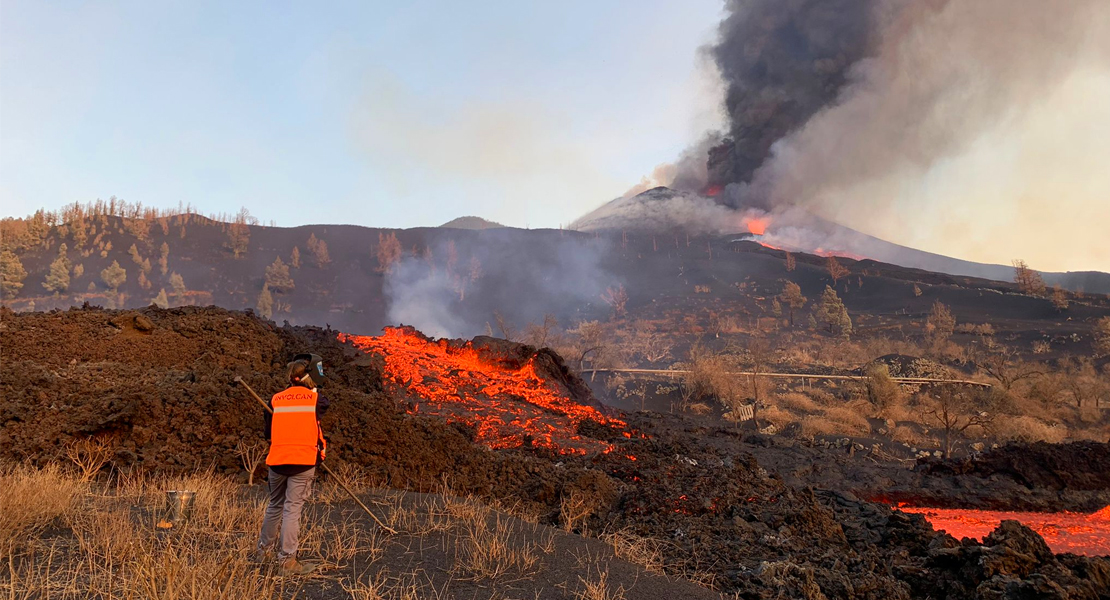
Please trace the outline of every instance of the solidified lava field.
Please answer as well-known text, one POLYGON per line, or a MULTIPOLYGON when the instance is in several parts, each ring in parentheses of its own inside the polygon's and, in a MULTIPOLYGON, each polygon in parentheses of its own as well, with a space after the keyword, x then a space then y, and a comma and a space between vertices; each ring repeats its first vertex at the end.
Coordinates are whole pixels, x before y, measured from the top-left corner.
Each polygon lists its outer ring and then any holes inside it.
MULTIPOLYGON (((117 444, 111 468, 182 472, 200 469, 240 472, 235 444, 261 437, 262 418, 231 380, 240 375, 263 395, 279 391, 286 362, 304 350, 322 355, 332 369, 325 392, 334 405, 322 424, 329 439, 329 462, 355 464, 392 487, 423 491, 447 479, 458 492, 527 503, 545 524, 564 524, 563 506, 571 499, 590 510, 576 529, 584 533, 624 530, 655 541, 671 574, 704 576, 704 581, 738 598, 1110 598, 1110 559, 1053 553, 1040 534, 1009 519, 979 540, 961 540, 934 529, 924 517, 865 500, 837 482, 808 480, 798 469, 818 456, 813 449, 774 447, 775 439, 749 439, 733 429, 691 424, 682 418, 607 414, 596 407, 587 387, 551 352, 502 341, 423 340, 420 351, 406 355, 384 342, 339 337, 338 332, 314 327, 277 327, 243 312, 191 307, 162 310, 153 307, 135 311, 75 309, 64 312, 17 314, 0 307, 0 341, 6 356, 0 367, 0 459, 38 464, 61 459, 65 442, 98 435, 117 444), (474 411, 472 404, 489 400, 508 407, 501 426, 483 430, 476 426, 495 413, 474 411), (420 372, 421 352, 435 365, 466 357, 452 377, 420 372), (494 373, 524 373, 511 387, 487 379, 494 373), (460 411, 449 400, 453 389, 463 393, 460 411), (538 422, 551 437, 526 433, 538 422), (388 365, 400 355, 407 357, 404 369, 388 365)), ((955 471, 945 474, 943 490, 990 489, 997 476, 983 478, 955 471)), ((1086 444, 1082 452, 1102 452, 1102 445, 1086 444)))

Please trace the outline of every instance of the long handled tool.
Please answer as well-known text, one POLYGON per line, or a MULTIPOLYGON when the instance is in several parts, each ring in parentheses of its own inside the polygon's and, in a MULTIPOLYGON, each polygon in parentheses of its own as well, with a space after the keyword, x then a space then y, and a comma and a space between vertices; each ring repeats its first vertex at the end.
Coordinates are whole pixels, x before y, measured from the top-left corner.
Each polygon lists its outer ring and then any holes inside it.
MULTIPOLYGON (((338 484, 372 519, 383 529, 395 535, 397 531, 389 527, 376 517, 371 511, 355 494, 340 477, 330 470, 326 464, 321 462, 319 466, 328 474, 335 479, 338 484)), ((273 411, 271 407, 240 377, 236 376, 234 381, 243 386, 258 403, 268 412, 272 415, 273 411)))

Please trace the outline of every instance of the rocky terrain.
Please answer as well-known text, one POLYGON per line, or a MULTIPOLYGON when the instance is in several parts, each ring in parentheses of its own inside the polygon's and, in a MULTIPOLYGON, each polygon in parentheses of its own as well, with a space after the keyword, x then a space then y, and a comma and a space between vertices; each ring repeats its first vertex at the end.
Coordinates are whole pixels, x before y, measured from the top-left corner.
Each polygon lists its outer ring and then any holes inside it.
MULTIPOLYGON (((245 392, 231 383, 239 375, 263 395, 278 391, 286 361, 298 352, 313 351, 325 357, 333 376, 325 391, 334 406, 323 424, 330 441, 329 463, 353 465, 392 487, 420 491, 435 489, 446 479, 455 490, 494 500, 514 499, 541 521, 585 533, 625 530, 658 545, 668 572, 698 579, 741 598, 941 598, 1106 598, 1110 583, 1110 563, 1105 559, 1052 554, 1037 533, 1009 521, 981 543, 935 532, 921 516, 904 514, 853 492, 881 487, 882 469, 909 493, 913 486, 939 480, 937 496, 955 491, 954 501, 982 502, 966 492, 1023 486, 1034 494, 1088 494, 1089 502, 1106 493, 1104 474, 1094 466, 1107 451, 1104 443, 1054 449, 1013 447, 966 462, 923 463, 916 471, 881 464, 880 474, 843 479, 821 474, 815 466, 842 463, 841 473, 865 458, 858 452, 845 461, 829 460, 836 451, 776 447, 775 442, 741 435, 731 428, 703 427, 677 417, 620 415, 628 430, 579 422, 575 434, 613 445, 614 452, 563 455, 543 446, 524 445, 496 450, 479 441, 473 426, 411 411, 404 396, 405 383, 383 380, 384 357, 340 342, 336 331, 314 327, 279 327, 244 313, 210 307, 117 311, 90 308, 34 314, 0 313, 0 341, 4 354, 0 383, 0 447, 3 460, 42 465, 63 458, 68 441, 93 437, 110 440, 116 450, 110 467, 184 473, 209 467, 228 474, 242 471, 234 449, 241 440, 260 440, 262 419, 245 392)), ((514 353, 531 357, 537 350, 514 346, 514 353)), ((1057 510, 1045 496, 1035 505, 1057 510)))

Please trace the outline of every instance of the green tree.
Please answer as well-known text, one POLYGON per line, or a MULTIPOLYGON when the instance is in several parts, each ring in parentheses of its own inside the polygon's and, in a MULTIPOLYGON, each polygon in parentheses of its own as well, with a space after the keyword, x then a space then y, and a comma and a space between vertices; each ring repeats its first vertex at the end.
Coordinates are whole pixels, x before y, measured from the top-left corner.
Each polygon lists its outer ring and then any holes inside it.
POLYGON ((69 260, 66 256, 67 248, 64 242, 59 248, 59 252, 57 257, 51 264, 43 286, 44 288, 57 294, 65 293, 70 285, 70 274, 71 264, 69 260))
POLYGON ((152 304, 164 309, 169 307, 169 303, 168 298, 166 292, 164 288, 162 288, 157 296, 152 299, 152 304))
POLYGON ((26 277, 27 273, 18 257, 14 253, 6 249, 0 252, 0 286, 3 298, 14 298, 23 287, 23 281, 26 277))
POLYGON ((821 298, 821 303, 818 310, 818 316, 821 322, 825 324, 830 333, 846 337, 852 333, 852 322, 844 304, 832 287, 826 286, 821 298))
POLYGON ((286 292, 295 288, 295 284, 290 274, 289 268, 278 256, 273 263, 265 269, 265 283, 271 289, 278 292, 286 292))
POLYGON ((113 261, 110 266, 101 271, 101 279, 110 290, 114 294, 118 293, 118 288, 126 281, 127 277, 126 270, 119 265, 117 261, 113 261))
POLYGON ((264 285, 258 297, 256 305, 256 310, 261 317, 268 319, 272 318, 273 308, 273 297, 270 291, 268 283, 264 285))

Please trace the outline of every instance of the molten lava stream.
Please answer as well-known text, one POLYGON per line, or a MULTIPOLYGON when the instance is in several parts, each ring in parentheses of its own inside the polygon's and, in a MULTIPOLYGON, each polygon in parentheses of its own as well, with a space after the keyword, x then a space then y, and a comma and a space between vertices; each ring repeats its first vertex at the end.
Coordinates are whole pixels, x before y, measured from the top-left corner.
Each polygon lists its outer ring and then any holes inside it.
POLYGON ((897 509, 907 513, 921 514, 933 525, 934 529, 944 531, 958 539, 965 537, 981 540, 995 529, 1002 520, 1016 520, 1029 527, 1041 535, 1052 550, 1057 553, 1071 553, 1092 556, 1110 556, 1110 506, 1091 514, 1070 512, 1050 513, 928 508, 899 505, 897 509))
POLYGON ((526 442, 564 454, 583 454, 613 451, 613 445, 575 434, 578 424, 587 420, 624 429, 627 425, 623 421, 603 415, 594 408, 582 405, 561 394, 537 372, 532 358, 516 369, 484 361, 469 341, 464 346, 453 346, 443 339, 432 341, 411 329, 387 328, 382 336, 357 336, 339 334, 339 339, 364 351, 380 354, 385 362, 383 377, 385 383, 420 399, 408 408, 410 413, 437 415, 451 422, 463 422, 475 427, 477 441, 493 448, 510 448, 523 446, 526 442))

